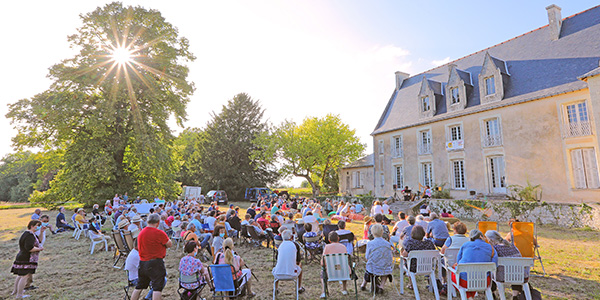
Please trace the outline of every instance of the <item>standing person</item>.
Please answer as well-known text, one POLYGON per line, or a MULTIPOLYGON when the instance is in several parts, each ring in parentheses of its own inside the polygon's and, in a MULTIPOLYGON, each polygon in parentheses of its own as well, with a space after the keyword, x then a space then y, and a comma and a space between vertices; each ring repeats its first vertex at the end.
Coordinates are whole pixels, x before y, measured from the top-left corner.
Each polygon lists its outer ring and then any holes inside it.
POLYGON ((37 236, 35 234, 36 231, 41 229, 41 220, 30 220, 27 226, 27 230, 22 235, 19 240, 19 251, 13 264, 11 272, 17 276, 13 291, 11 295, 15 295, 17 299, 28 297, 30 295, 22 295, 26 284, 34 273, 37 267, 39 252, 43 250, 39 243, 37 236))
POLYGON ((138 245, 140 258, 139 275, 138 282, 131 298, 133 300, 138 300, 142 290, 147 288, 152 282, 153 294, 152 300, 162 300, 162 291, 166 282, 166 271, 164 263, 164 258, 166 255, 166 249, 172 247, 172 242, 164 231, 158 229, 161 217, 157 214, 151 214, 148 218, 148 226, 141 231, 138 236, 138 245))

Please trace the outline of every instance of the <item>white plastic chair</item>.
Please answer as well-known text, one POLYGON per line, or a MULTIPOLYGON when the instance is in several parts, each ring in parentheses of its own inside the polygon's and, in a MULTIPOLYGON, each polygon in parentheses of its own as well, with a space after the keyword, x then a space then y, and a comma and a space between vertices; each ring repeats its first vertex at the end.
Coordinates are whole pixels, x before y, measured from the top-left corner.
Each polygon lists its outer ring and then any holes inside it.
POLYGON ((88 237, 90 238, 91 242, 90 250, 90 254, 93 254, 94 250, 96 244, 104 243, 105 251, 108 251, 108 247, 107 242, 108 237, 100 236, 89 232, 88 237))
POLYGON ((84 233, 84 236, 87 236, 87 229, 84 229, 82 225, 78 222, 77 221, 73 224, 75 224, 76 231, 77 231, 75 235, 75 239, 78 240, 79 240, 82 233, 84 233))
POLYGON ((80 234, 81 228, 80 230, 79 222, 75 221, 74 224, 74 228, 75 228, 73 232, 72 237, 76 238, 77 240, 78 238, 78 234, 80 234))
MULTIPOLYGON (((448 269, 451 268, 457 261, 457 256, 460 249, 461 248, 447 248, 442 256, 444 259, 444 264, 443 266, 446 271, 447 284, 451 287, 451 271, 448 269)), ((456 291, 452 288, 447 291, 448 295, 448 299, 451 300, 453 296, 456 296, 456 291)))
POLYGON ((495 278, 499 293, 502 300, 506 300, 505 291, 504 289, 505 285, 521 285, 525 294, 526 300, 532 300, 531 293, 528 283, 529 282, 525 282, 525 277, 526 269, 534 266, 534 258, 510 257, 498 257, 498 267, 503 266, 504 270, 504 277, 502 282, 500 278, 495 278))
POLYGON ((173 232, 171 238, 175 243, 176 241, 176 246, 175 250, 178 250, 179 246, 180 243, 182 238, 181 237, 181 231, 183 230, 178 227, 174 227, 173 230, 173 232))
POLYGON ((294 281, 295 285, 296 295, 296 300, 298 300, 299 296, 298 287, 299 289, 298 283, 298 279, 299 273, 297 274, 288 275, 282 274, 278 274, 273 283, 273 300, 277 299, 276 298, 276 293, 277 291, 276 287, 276 283, 279 281, 294 281))
MULTIPOLYGON (((492 262, 487 263, 466 263, 458 264, 456 269, 449 267, 450 272, 454 273, 456 278, 456 283, 452 281, 448 282, 459 291, 462 300, 467 300, 466 292, 485 292, 487 300, 493 300, 491 285, 487 285, 488 273, 491 277, 496 271, 496 264, 492 262), (460 286, 460 273, 466 273, 467 288, 460 286)), ((452 295, 449 292, 448 295, 452 295)))
POLYGON ((436 278, 436 266, 440 266, 440 253, 436 250, 416 250, 409 253, 408 257, 401 256, 402 260, 400 267, 400 293, 404 295, 404 274, 406 271, 412 282, 415 298, 419 300, 420 298, 417 284, 416 275, 429 275, 433 287, 436 300, 440 299, 436 278), (416 272, 411 272, 410 269, 411 261, 416 261, 416 272))

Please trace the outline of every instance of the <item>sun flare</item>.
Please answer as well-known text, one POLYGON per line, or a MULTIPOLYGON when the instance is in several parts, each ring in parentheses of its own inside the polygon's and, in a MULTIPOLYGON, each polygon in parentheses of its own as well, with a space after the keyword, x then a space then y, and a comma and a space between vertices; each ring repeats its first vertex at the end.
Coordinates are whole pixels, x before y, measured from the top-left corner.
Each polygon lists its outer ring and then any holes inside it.
POLYGON ((111 56, 114 61, 119 64, 125 64, 132 61, 132 51, 126 48, 122 47, 118 47, 113 50, 111 56))

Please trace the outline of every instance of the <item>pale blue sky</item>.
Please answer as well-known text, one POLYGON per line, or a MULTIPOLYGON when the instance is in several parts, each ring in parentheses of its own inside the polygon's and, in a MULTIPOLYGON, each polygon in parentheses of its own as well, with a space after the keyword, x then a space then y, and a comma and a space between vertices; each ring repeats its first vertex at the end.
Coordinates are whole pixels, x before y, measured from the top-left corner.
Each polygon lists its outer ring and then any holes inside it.
MULTIPOLYGON (((192 52, 199 58, 190 65, 190 80, 195 82, 197 90, 189 105, 186 126, 203 127, 212 111, 219 111, 222 105, 236 93, 245 92, 260 100, 270 121, 278 123, 287 118, 300 122, 305 116, 322 116, 328 113, 336 113, 356 131, 371 152, 372 146, 371 134, 394 88, 394 70, 415 74, 522 34, 547 24, 546 6, 554 3, 562 8, 562 16, 566 17, 597 5, 595 1, 374 1, 343 0, 269 1, 242 0, 236 1, 122 1, 126 4, 138 4, 160 10, 167 21, 179 28, 180 34, 190 39, 192 52)), ((46 77, 48 67, 73 54, 65 38, 80 25, 78 14, 88 12, 110 1, 11 1, 4 4, 0 19, 3 41, 0 54, 3 59, 3 71, 0 75, 0 125, 4 129, 0 135, 0 156, 10 152, 10 139, 15 133, 4 116, 8 110, 5 105, 46 90, 50 83, 46 77)))

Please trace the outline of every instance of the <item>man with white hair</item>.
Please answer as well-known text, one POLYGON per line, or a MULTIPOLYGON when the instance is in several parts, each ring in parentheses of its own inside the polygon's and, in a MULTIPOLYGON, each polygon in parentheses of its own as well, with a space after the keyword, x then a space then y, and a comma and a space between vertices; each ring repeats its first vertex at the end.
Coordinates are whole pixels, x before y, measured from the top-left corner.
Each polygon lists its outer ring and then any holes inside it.
POLYGON ((208 247, 210 239, 211 239, 211 233, 206 233, 202 228, 201 217, 203 216, 199 213, 195 213, 193 220, 190 223, 194 224, 196 228, 195 234, 197 235, 199 240, 200 240, 200 248, 205 248, 209 251, 208 252, 212 254, 210 247, 208 247))
MULTIPOLYGON (((298 277, 298 286, 300 287, 297 292, 301 293, 305 291, 305 289, 302 285, 302 281, 301 254, 299 246, 291 241, 292 237, 292 230, 284 230, 281 234, 283 241, 278 248, 277 263, 275 267, 272 271, 272 273, 276 280, 279 279, 283 280, 298 277)), ((275 289, 277 290, 279 281, 275 281, 275 289)))
POLYGON ((438 218, 437 213, 431 213, 429 217, 433 220, 429 222, 427 230, 427 237, 431 239, 437 247, 442 247, 449 236, 449 234, 446 223, 438 218))

